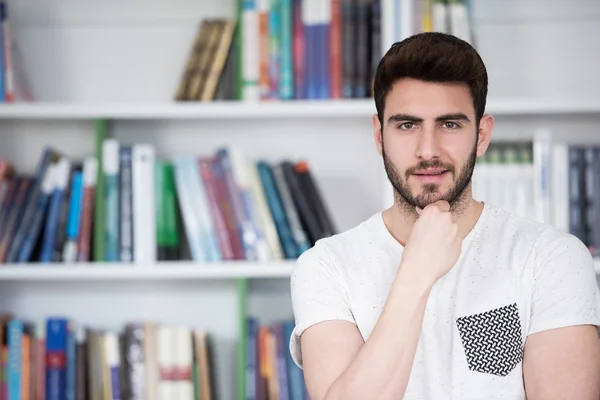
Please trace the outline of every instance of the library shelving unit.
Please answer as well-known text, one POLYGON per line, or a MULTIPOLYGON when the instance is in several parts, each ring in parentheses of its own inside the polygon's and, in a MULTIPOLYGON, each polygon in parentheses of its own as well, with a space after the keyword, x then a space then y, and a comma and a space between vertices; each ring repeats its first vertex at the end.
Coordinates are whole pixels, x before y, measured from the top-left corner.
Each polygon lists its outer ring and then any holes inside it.
MULTIPOLYGON (((79 159, 94 154, 94 127, 97 120, 107 120, 111 134, 125 144, 144 142, 155 144, 159 159, 179 154, 208 154, 219 146, 232 144, 244 150, 246 158, 276 161, 286 158, 307 160, 322 191, 338 231, 348 229, 381 209, 386 202, 382 163, 372 141, 371 117, 375 111, 372 99, 300 101, 177 103, 172 100, 199 21, 208 16, 236 16, 236 0, 178 0, 90 1, 58 0, 51 3, 35 0, 27 2, 9 2, 15 39, 20 45, 37 102, 0 105, 0 158, 12 160, 18 170, 32 172, 45 145, 57 146, 65 155, 79 159)), ((207 330, 214 338, 215 371, 220 399, 243 399, 245 317, 254 314, 264 324, 293 317, 289 296, 289 278, 294 262, 287 260, 268 263, 238 262, 200 265, 192 262, 165 262, 139 267, 116 263, 85 264, 9 265, 0 266, 0 305, 23 319, 40 320, 50 315, 63 315, 97 328, 121 329, 125 322, 148 320, 188 325, 207 330)), ((529 7, 516 0, 505 1, 500 8, 491 0, 479 0, 475 3, 474 30, 491 78, 488 111, 496 116, 495 141, 514 140, 532 142, 538 129, 550 129, 558 140, 600 143, 600 97, 594 66, 600 62, 598 53, 586 52, 595 62, 572 65, 565 62, 579 57, 577 45, 572 48, 562 43, 593 43, 595 36, 585 32, 600 28, 600 10, 590 14, 591 2, 579 1, 582 10, 568 2, 553 2, 528 14, 522 10, 529 7), (576 13, 598 17, 583 22, 572 17, 576 13), (522 16, 535 15, 548 23, 536 24, 522 16), (518 63, 504 54, 528 54, 518 63), (547 88, 550 75, 556 91, 547 88), (553 39, 559 30, 564 41, 553 39)))

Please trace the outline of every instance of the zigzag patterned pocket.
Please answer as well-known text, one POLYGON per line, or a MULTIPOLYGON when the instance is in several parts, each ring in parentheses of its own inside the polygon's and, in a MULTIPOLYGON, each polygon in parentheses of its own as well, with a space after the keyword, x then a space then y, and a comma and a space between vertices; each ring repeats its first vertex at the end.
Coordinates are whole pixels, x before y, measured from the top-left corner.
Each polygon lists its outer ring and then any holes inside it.
POLYGON ((517 304, 516 303, 495 309, 486 312, 458 318, 456 321, 467 360, 469 369, 473 371, 503 376, 507 375, 523 360, 523 348, 521 326, 517 304))

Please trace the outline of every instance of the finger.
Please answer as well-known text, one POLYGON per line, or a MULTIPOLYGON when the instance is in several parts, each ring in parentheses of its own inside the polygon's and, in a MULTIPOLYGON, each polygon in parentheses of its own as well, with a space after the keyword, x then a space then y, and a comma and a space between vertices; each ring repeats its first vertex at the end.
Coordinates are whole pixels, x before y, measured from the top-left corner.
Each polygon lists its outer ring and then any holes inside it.
POLYGON ((415 208, 418 215, 421 215, 423 211, 422 209, 417 206, 415 208))
POLYGON ((450 211, 450 205, 447 201, 443 200, 439 200, 434 203, 440 210, 446 212, 450 211))

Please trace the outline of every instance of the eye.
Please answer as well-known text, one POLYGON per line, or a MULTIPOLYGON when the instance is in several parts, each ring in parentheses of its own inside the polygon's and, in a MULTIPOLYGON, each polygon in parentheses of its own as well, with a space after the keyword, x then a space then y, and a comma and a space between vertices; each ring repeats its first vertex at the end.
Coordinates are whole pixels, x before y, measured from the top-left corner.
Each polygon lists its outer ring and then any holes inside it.
POLYGON ((447 122, 444 122, 443 127, 446 129, 451 129, 449 130, 457 129, 460 127, 457 123, 449 121, 445 121, 447 122))
POLYGON ((412 122, 406 122, 398 125, 398 128, 402 130, 409 130, 415 127, 415 124, 412 122))

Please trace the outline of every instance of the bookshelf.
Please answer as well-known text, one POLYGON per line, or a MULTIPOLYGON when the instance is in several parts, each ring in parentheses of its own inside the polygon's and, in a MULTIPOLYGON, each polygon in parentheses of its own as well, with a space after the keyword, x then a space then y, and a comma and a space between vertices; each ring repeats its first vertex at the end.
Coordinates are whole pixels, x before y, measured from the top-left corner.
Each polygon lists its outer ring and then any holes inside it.
POLYGON ((193 262, 182 261, 168 262, 159 262, 155 265, 133 266, 128 263, 82 263, 78 264, 52 263, 45 265, 27 267, 17 264, 4 264, 0 270, 0 281, 90 281, 154 281, 158 280, 165 281, 192 280, 197 281, 204 280, 208 281, 221 280, 252 279, 276 279, 289 277, 293 267, 293 261, 262 262, 264 263, 246 262, 201 264, 193 262))
MULTIPOLYGON (((159 159, 179 154, 205 154, 222 145, 234 144, 244 149, 247 158, 277 161, 287 157, 310 162, 339 231, 348 229, 379 210, 383 202, 382 165, 372 140, 371 115, 376 111, 372 99, 300 101, 177 103, 172 101, 200 20, 210 16, 236 16, 236 0, 186 0, 88 1, 58 0, 50 6, 41 0, 14 1, 14 28, 38 102, 0 105, 0 157, 12 160, 20 171, 32 171, 45 144, 57 146, 69 156, 80 159, 94 153, 94 121, 106 119, 114 136, 125 144, 144 142, 155 144, 159 159)), ((205 265, 192 262, 162 262, 141 267, 119 264, 3 265, 0 269, 0 304, 22 318, 37 320, 53 315, 64 315, 98 328, 119 329, 128 321, 146 319, 168 323, 182 323, 205 329, 215 337, 216 374, 220 400, 241 399, 240 365, 247 333, 242 322, 246 315, 255 315, 265 324, 292 317, 288 283, 294 261, 268 263, 239 262, 205 265)), ((596 75, 600 54, 591 52, 600 23, 600 7, 586 0, 542 2, 505 1, 473 0, 475 37, 490 76, 490 92, 487 111, 497 116, 494 141, 533 141, 538 128, 549 129, 565 142, 600 143, 600 88, 596 75), (577 62, 585 52, 589 60, 577 62)), ((600 275, 600 260, 596 260, 596 270, 600 275)))
MULTIPOLYGON (((253 102, 233 101, 193 102, 115 102, 93 103, 59 102, 42 102, 7 104, 0 105, 0 119, 51 120, 91 120, 98 119, 121 120, 245 120, 277 120, 289 118, 327 119, 344 118, 370 118, 376 111, 373 99, 338 99, 336 100, 310 100, 253 102)), ((489 98, 486 111, 496 116, 593 116, 600 113, 600 100, 580 98, 571 99, 520 98, 489 98)))

